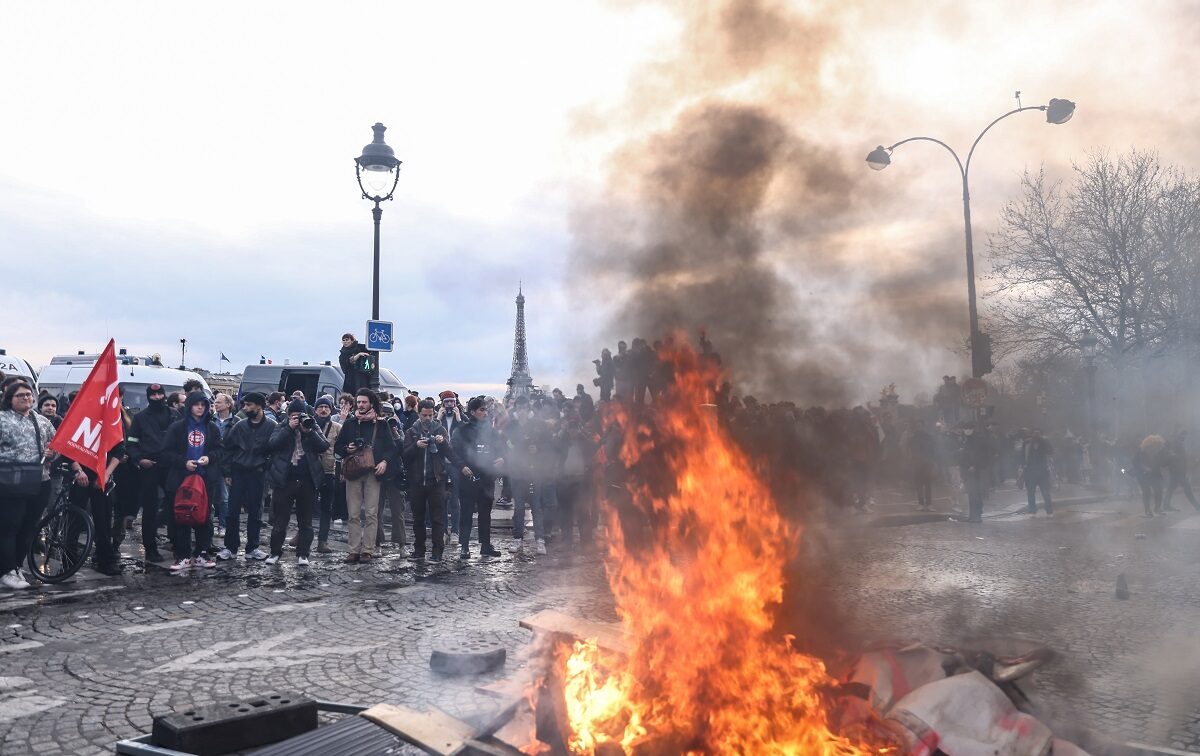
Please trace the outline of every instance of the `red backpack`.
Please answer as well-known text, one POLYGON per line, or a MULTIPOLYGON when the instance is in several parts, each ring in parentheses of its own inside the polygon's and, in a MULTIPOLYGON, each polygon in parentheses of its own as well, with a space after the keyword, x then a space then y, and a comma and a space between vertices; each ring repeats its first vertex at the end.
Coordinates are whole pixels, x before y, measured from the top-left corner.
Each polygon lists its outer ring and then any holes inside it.
POLYGON ((209 505, 205 482, 203 476, 195 473, 186 477, 176 492, 174 502, 174 512, 176 524, 194 527, 202 526, 207 523, 209 515, 209 505))

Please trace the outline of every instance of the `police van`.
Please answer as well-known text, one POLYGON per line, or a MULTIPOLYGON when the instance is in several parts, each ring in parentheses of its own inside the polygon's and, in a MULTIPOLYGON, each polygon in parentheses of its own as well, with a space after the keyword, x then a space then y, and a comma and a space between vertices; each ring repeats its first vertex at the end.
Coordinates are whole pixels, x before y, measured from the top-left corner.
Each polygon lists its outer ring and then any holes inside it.
POLYGON ((19 375, 24 376, 32 382, 35 388, 37 387, 37 376, 31 364, 22 358, 13 355, 9 355, 5 349, 0 348, 0 372, 3 372, 6 376, 15 375, 19 375))
MULTIPOLYGON (((146 388, 152 384, 160 384, 166 393, 181 391, 184 383, 194 379, 201 383, 203 392, 211 399, 213 395, 205 379, 196 372, 165 367, 156 359, 128 355, 125 349, 120 349, 117 356, 118 380, 123 390, 122 402, 124 407, 133 413, 139 411, 147 406, 146 388)), ((62 355, 53 357, 50 364, 42 368, 39 374, 39 390, 43 389, 57 397, 78 390, 101 355, 79 352, 74 355, 62 355)))
MULTIPOLYGON (((344 382, 344 374, 341 367, 327 362, 311 365, 305 361, 299 365, 285 364, 269 364, 262 362, 244 367, 237 399, 249 392, 259 392, 266 395, 279 390, 289 397, 296 390, 302 391, 310 405, 321 395, 328 394, 336 398, 341 393, 344 382)), ((379 372, 379 390, 398 396, 402 396, 408 391, 400 380, 391 370, 380 367, 379 372)))

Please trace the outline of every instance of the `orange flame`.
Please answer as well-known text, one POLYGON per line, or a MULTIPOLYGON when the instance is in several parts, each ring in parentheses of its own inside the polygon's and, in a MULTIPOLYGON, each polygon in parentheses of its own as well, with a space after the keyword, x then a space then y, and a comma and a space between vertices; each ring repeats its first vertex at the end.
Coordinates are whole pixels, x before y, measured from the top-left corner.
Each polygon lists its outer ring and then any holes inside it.
POLYGON ((627 656, 606 651, 592 641, 576 643, 560 661, 572 753, 583 754, 618 745, 626 752, 839 755, 888 752, 883 744, 873 745, 830 731, 828 692, 835 684, 820 660, 795 651, 791 639, 775 633, 773 611, 783 599, 784 568, 799 546, 799 530, 783 519, 768 491, 720 423, 709 400, 721 377, 716 366, 689 348, 675 346, 664 356, 675 365, 675 387, 662 408, 630 414, 614 403, 605 407, 606 450, 620 459, 628 472, 621 486, 607 485, 606 516, 609 538, 606 566, 618 613, 632 643, 627 656))

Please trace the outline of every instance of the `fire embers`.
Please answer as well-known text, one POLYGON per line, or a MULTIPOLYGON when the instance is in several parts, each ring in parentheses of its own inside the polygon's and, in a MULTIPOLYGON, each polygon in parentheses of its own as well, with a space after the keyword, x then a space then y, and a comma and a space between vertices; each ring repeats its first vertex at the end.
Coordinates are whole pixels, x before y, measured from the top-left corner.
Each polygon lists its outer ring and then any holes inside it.
POLYGON ((799 531, 783 519, 770 495, 704 399, 720 382, 718 370, 686 346, 676 346, 661 356, 673 362, 675 382, 666 403, 670 412, 610 410, 602 446, 607 460, 604 506, 609 537, 606 567, 617 610, 630 641, 623 654, 586 642, 564 647, 544 680, 537 704, 539 721, 550 730, 558 719, 564 731, 560 748, 574 753, 853 754, 886 752, 886 744, 831 731, 832 692, 838 687, 820 660, 800 652, 774 628, 774 613, 782 599, 785 567, 799 546, 799 531))

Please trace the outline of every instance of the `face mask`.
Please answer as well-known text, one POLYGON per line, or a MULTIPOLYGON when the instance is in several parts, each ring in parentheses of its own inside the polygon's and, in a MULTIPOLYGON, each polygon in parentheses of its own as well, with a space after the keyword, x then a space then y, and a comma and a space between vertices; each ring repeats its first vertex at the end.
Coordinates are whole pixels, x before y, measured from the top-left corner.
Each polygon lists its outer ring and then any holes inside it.
POLYGON ((161 398, 159 399, 149 399, 149 405, 154 408, 160 408, 166 405, 166 398, 161 398))

